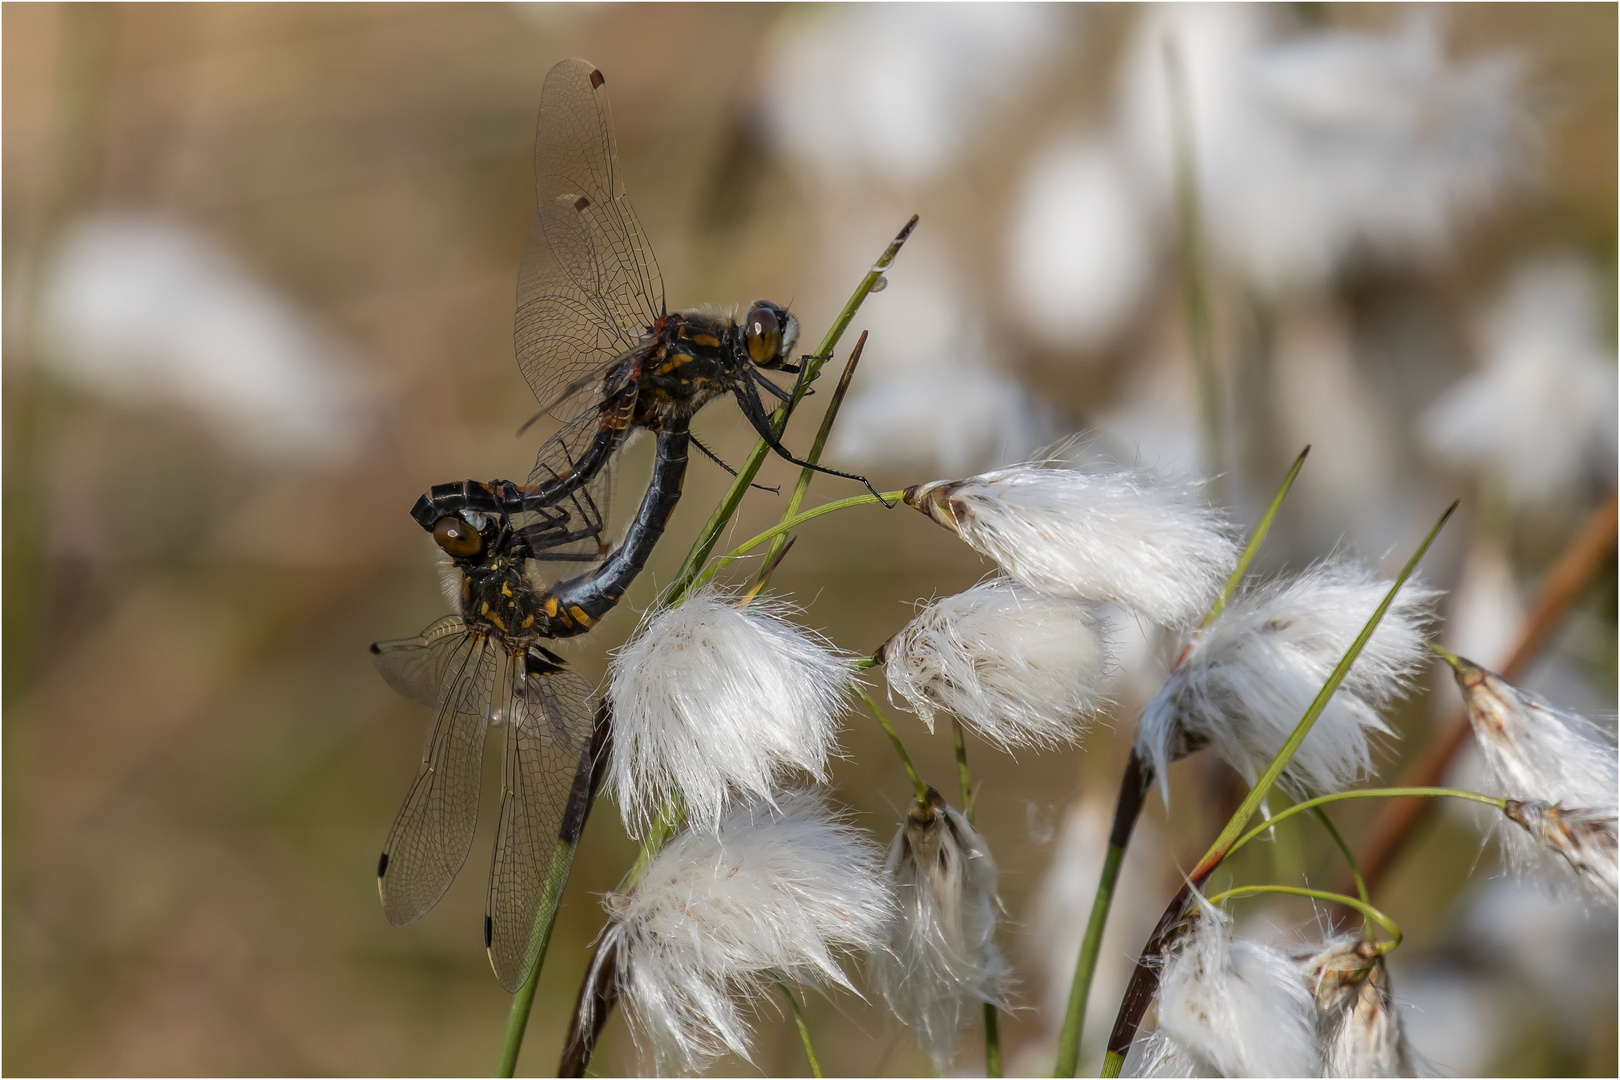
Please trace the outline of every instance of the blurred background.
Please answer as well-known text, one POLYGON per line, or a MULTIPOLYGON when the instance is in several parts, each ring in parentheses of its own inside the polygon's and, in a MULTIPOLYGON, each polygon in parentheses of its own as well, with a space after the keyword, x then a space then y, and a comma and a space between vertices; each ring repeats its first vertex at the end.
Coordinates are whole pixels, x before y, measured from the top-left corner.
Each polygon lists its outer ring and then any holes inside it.
MULTIPOLYGON (((536 406, 511 355, 514 279, 532 206, 533 123, 543 74, 558 58, 587 56, 608 75, 625 181, 661 262, 671 305, 791 300, 811 343, 912 211, 922 225, 851 329, 873 335, 829 453, 886 488, 1006 464, 1077 431, 1089 455, 1218 477, 1215 492, 1250 524, 1304 443, 1315 449, 1257 567, 1271 574, 1342 548, 1392 570, 1453 497, 1464 507, 1424 565, 1428 581, 1448 590, 1441 639, 1488 665, 1511 652, 1542 580, 1613 487, 1616 461, 1616 10, 1610 5, 1155 7, 1087 6, 11 5, 4 7, 4 1061, 10 1074, 469 1074, 492 1067, 508 1005, 479 940, 497 755, 475 854, 443 904, 407 932, 388 927, 375 896, 375 856, 417 765, 429 715, 382 684, 365 653, 372 639, 407 636, 444 612, 431 546, 406 511, 432 482, 527 475, 536 445, 512 434, 536 406), (1174 185, 1178 149, 1197 177, 1209 348, 1190 345, 1174 185)), ((1615 917, 1504 879, 1476 817, 1448 811, 1425 824, 1384 881, 1381 903, 1407 930, 1392 975, 1416 1047, 1442 1074, 1615 1074, 1615 917)), ((972 746, 981 822, 997 854, 1021 1006, 1003 1025, 1011 1072, 1047 1069, 1119 773, 1141 704, 1163 680, 1172 644, 1124 623, 1115 722, 1077 752, 1009 758, 972 746)), ((842 647, 872 650, 924 599, 969 586, 987 566, 917 514, 866 509, 808 525, 774 583, 842 647)), ((1132 952, 1231 804, 1231 778, 1194 757, 1141 824, 1104 950, 1083 1066, 1094 1070, 1132 952)), ((634 856, 612 805, 591 819, 548 961, 519 1070, 550 1074, 607 891, 634 856)), ((1606 557, 1523 680, 1555 702, 1612 723, 1616 696, 1615 571, 1606 557)), ((806 1005, 828 1073, 915 1075, 928 1063, 872 1004, 836 994, 806 1005)), ((697 459, 669 534, 621 610, 567 653, 593 679, 671 574, 729 478, 697 459)), ((909 797, 903 774, 868 718, 847 723, 837 794, 886 844, 909 797)), ((1394 777, 1459 699, 1439 674, 1402 708, 1382 776, 1394 777)), ((1337 878, 1331 849, 1306 829, 1248 854, 1240 873, 1337 878)), ((755 1062, 722 1061, 721 1073, 803 1074, 792 1024, 765 1014, 755 1062)), ((742 458, 754 437, 724 402, 701 415, 697 432, 727 460, 742 458)), ((949 738, 899 718, 921 768, 943 788, 951 781, 949 738)), ((1298 941, 1320 926, 1309 908, 1247 907, 1247 923, 1298 941)), ((595 1063, 607 1075, 641 1068, 617 1019, 595 1063)), ((732 534, 745 538, 780 516, 782 499, 751 493, 732 534)), ((639 445, 620 468, 620 511, 634 503, 651 450, 639 445)), ((975 1031, 956 1067, 983 1071, 975 1031)), ((811 501, 856 490, 823 476, 811 501)), ((1344 813, 1353 842, 1369 817, 1344 813)))

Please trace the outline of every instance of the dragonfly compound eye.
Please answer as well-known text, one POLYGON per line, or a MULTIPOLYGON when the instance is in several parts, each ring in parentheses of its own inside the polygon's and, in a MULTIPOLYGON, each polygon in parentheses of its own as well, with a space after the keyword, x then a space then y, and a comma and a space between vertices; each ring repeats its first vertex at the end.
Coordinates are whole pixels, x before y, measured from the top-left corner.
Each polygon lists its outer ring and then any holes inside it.
POLYGON ((450 555, 460 558, 472 557, 479 554, 483 546, 483 540, 480 532, 469 523, 457 516, 445 516, 434 525, 433 534, 436 543, 450 555))
POLYGON ((782 328, 780 319, 774 306, 757 302, 748 312, 745 329, 745 337, 750 358, 758 365, 773 366, 780 363, 780 352, 782 328))

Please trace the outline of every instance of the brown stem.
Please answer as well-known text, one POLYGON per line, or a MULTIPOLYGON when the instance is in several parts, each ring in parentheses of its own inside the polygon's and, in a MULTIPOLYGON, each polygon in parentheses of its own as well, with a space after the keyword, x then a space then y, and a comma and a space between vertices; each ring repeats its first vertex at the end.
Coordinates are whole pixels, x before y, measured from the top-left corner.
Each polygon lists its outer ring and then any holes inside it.
POLYGON ((1170 933, 1180 922, 1193 889, 1201 886, 1218 864, 1216 860, 1196 871, 1172 898, 1142 950, 1121 1003, 1107 1045, 1107 1052, 1124 1058, 1133 1043, 1143 1017, 1158 988, 1161 968, 1159 958, 1170 933))
MULTIPOLYGON (((1516 678, 1547 644, 1552 635, 1597 572, 1610 565, 1616 543, 1620 493, 1612 490, 1604 503, 1594 511, 1544 580, 1538 598, 1513 651, 1497 671, 1506 679, 1516 678)), ((1401 798, 1386 800, 1368 832, 1369 836, 1356 858, 1369 889, 1375 889, 1438 800, 1423 798, 1401 798)), ((1422 754, 1401 775, 1394 786, 1429 787, 1440 785, 1450 764, 1471 733, 1465 710, 1460 710, 1446 720, 1422 754)), ((1341 893, 1351 889, 1341 884, 1341 893)))
POLYGON ((601 1032, 610 1016, 618 995, 617 951, 611 938, 605 934, 598 946, 579 991, 557 1073, 558 1077, 578 1078, 583 1077, 601 1032))

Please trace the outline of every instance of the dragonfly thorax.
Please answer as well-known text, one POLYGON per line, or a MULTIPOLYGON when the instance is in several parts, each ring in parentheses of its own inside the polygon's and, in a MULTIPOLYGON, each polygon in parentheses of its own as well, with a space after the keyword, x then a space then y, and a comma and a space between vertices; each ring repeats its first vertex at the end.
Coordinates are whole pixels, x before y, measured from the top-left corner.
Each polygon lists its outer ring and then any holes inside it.
POLYGON ((652 329, 653 342, 642 353, 636 377, 639 387, 635 423, 656 431, 666 428, 672 420, 688 420, 707 403, 724 394, 736 392, 757 377, 753 368, 778 369, 787 361, 798 339, 798 320, 773 302, 759 301, 752 305, 741 322, 729 317, 696 312, 680 312, 664 316, 652 329))

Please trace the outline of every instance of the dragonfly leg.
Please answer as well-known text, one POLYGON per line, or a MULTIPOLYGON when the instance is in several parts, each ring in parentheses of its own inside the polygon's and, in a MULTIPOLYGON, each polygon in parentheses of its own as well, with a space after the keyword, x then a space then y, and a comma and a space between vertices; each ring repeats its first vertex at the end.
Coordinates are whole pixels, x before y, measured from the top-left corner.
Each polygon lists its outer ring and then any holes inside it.
POLYGON ((779 435, 775 432, 758 393, 750 383, 745 382, 734 390, 744 415, 770 448, 781 457, 793 464, 820 473, 861 482, 869 492, 887 507, 896 505, 883 499, 865 476, 838 471, 796 458, 780 441, 779 435))
MULTIPOLYGON (((728 465, 699 441, 696 437, 692 436, 691 441, 703 454, 733 477, 737 475, 736 470, 728 465)), ((753 482, 750 486, 756 489, 780 495, 780 487, 770 487, 753 482)))

